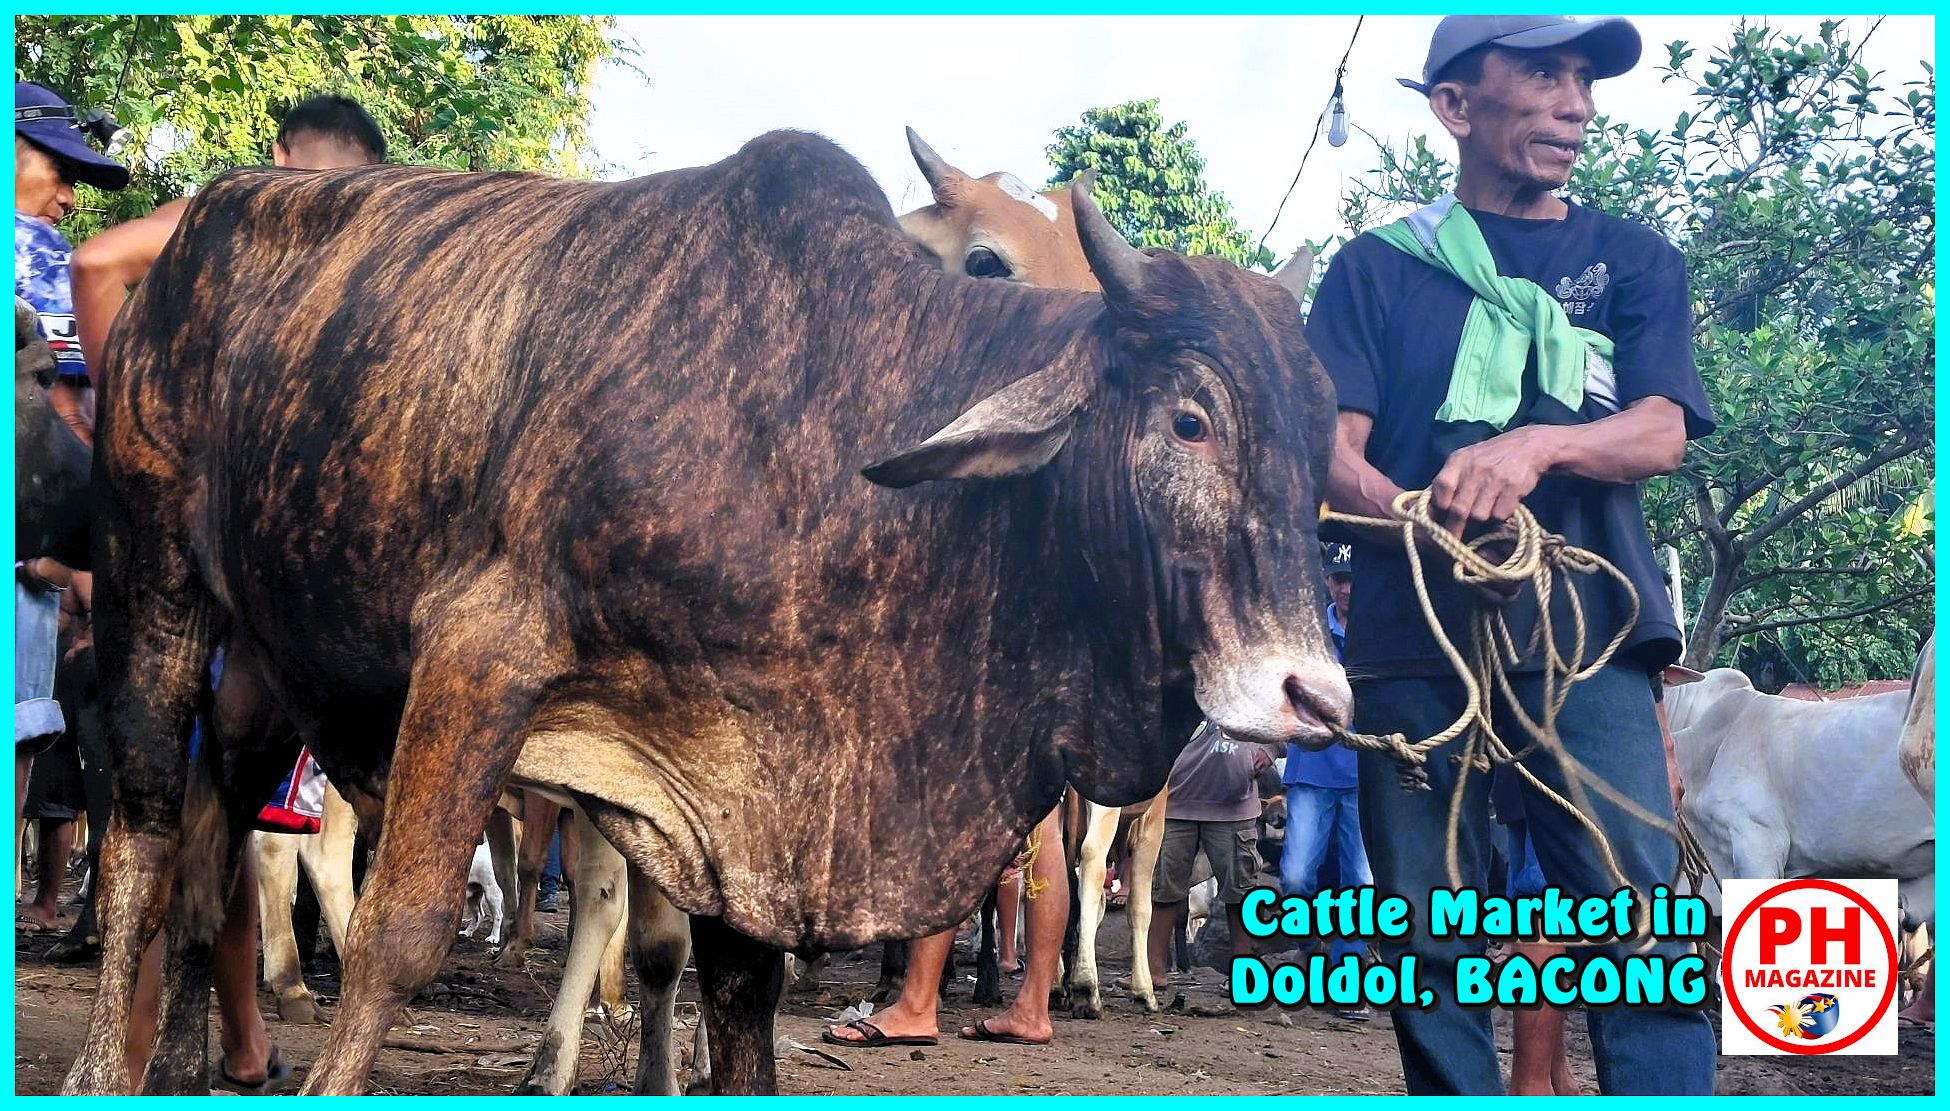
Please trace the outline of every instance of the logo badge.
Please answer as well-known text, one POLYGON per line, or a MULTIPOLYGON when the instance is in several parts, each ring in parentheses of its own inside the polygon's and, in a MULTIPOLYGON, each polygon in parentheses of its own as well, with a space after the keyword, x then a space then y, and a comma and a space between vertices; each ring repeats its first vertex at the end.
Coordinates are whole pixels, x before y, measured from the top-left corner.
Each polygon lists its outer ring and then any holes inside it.
POLYGON ((1806 879, 1783 881, 1728 879, 1723 886, 1724 949, 1721 968, 1723 1053, 1730 1054, 1894 1054, 1897 1050, 1897 885, 1895 880, 1844 880, 1806 879))

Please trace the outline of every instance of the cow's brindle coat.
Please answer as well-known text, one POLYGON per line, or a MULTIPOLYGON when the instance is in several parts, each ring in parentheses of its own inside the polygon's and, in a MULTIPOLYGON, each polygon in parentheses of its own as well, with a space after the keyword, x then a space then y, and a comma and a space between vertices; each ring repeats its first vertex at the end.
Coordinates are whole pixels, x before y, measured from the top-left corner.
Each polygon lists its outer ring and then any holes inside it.
MULTIPOLYGON (((136 957, 170 906, 209 898, 193 876, 236 855, 221 843, 289 759, 218 718, 218 781, 231 820, 194 844, 185 835, 186 742, 203 670, 220 641, 261 678, 335 781, 386 796, 383 836, 352 924, 340 1014, 306 1091, 359 1091, 397 1007, 433 974, 452 941, 471 846, 509 776, 560 786, 692 921, 719 1090, 773 1091, 771 1017, 780 979, 777 948, 844 948, 937 930, 958 919, 1071 779, 1111 803, 1155 793, 1202 707, 1233 732, 1269 742, 1345 720, 1348 695, 1318 619, 1313 529, 1335 406, 1284 288, 1219 261, 1132 252, 1085 199, 1078 220, 1102 298, 943 276, 903 236, 865 169, 823 138, 781 131, 717 165, 607 185, 390 167, 317 173, 233 172, 204 190, 112 336, 96 473, 113 495, 99 528, 102 666, 119 790, 104 854, 102 982, 69 1092, 126 1090, 120 1046, 136 957)), ((171 947, 197 957, 212 929, 175 916, 171 947)))

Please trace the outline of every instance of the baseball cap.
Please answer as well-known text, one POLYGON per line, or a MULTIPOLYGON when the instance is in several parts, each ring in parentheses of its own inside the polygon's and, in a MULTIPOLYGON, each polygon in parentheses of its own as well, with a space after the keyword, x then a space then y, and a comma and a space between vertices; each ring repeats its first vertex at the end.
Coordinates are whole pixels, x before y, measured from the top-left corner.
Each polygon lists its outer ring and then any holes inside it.
POLYGON ((77 111, 58 95, 39 85, 27 82, 16 82, 16 133, 68 164, 76 180, 105 190, 119 190, 128 184, 130 176, 128 168, 94 151, 79 128, 77 111))
POLYGON ((1621 75, 1637 64, 1643 47, 1637 29, 1622 16, 1593 19, 1565 16, 1530 15, 1472 15, 1444 17, 1434 32, 1420 82, 1400 77, 1398 83, 1427 95, 1442 70, 1467 51, 1489 44, 1514 50, 1544 50, 1576 43, 1590 56, 1599 79, 1621 75))
POLYGON ((1321 546, 1323 573, 1329 575, 1351 571, 1351 545, 1347 543, 1323 542, 1321 546))

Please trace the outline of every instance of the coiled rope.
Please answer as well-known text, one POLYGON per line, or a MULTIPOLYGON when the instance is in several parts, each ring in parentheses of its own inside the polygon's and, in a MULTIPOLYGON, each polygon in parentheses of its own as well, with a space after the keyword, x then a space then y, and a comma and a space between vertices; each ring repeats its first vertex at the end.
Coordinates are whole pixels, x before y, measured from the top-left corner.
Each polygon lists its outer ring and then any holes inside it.
MULTIPOLYGON (((1596 844, 1615 889, 1629 887, 1606 836, 1591 818, 1587 785, 1626 813, 1677 839, 1690 865, 1705 858, 1673 822, 1655 816, 1592 773, 1565 751, 1555 728, 1558 715, 1574 685, 1590 678, 1609 662, 1637 622, 1641 603, 1631 581, 1610 561, 1546 531, 1523 505, 1504 526, 1465 542, 1434 519, 1428 490, 1404 491, 1392 501, 1393 518, 1368 517, 1322 509, 1322 518, 1365 529, 1397 531, 1409 561, 1414 587, 1430 630, 1468 695, 1461 713, 1446 729, 1412 743, 1401 733, 1374 735, 1334 729, 1335 741, 1350 748, 1381 753, 1395 760, 1404 790, 1430 790, 1426 765, 1436 750, 1456 743, 1459 772, 1447 816, 1445 864, 1450 886, 1460 888, 1459 836, 1465 783, 1472 772, 1488 773, 1495 764, 1513 765, 1526 783, 1577 820, 1596 844), (1426 542, 1451 558, 1455 580, 1469 586, 1528 585, 1537 597, 1537 622, 1520 648, 1500 606, 1482 603, 1469 616, 1470 645, 1467 657, 1449 638, 1431 601, 1421 549, 1426 542), (1583 604, 1569 576, 1603 574, 1617 582, 1630 602, 1628 616, 1589 665, 1580 667, 1589 640, 1583 604), (1541 713, 1534 719, 1523 709, 1512 687, 1507 669, 1541 651, 1543 658, 1541 713), (1568 799, 1543 783, 1521 762, 1539 748, 1554 756, 1567 773, 1568 799), (1526 739, 1514 745, 1498 732, 1491 713, 1491 692, 1500 692, 1526 739), (1560 647, 1550 601, 1561 588, 1573 617, 1570 645, 1560 647), (1508 545, 1508 555, 1493 563, 1487 554, 1508 545)), ((1649 940, 1649 915, 1639 915, 1633 938, 1649 940)))

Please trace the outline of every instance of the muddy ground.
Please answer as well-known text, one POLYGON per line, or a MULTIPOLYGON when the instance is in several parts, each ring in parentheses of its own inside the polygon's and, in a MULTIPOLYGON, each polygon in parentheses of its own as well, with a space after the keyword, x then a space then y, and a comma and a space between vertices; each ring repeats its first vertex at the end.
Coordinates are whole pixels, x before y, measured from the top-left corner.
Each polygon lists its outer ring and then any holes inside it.
MULTIPOLYGON (((788 1094, 1168 1094, 1401 1093, 1393 1033, 1386 1018, 1360 1025, 1311 1009, 1269 1014, 1236 1012, 1224 996, 1220 972, 1202 968, 1191 983, 1167 990, 1168 1012, 1149 1016, 1126 1000, 1113 1000, 1101 1021, 1056 1018, 1056 1041, 1045 1048, 959 1042, 951 1033, 989 1013, 969 1005, 973 971, 958 952, 957 981, 940 1017, 946 1037, 937 1048, 825 1048, 851 1068, 844 1070, 810 1053, 789 1050, 779 1066, 780 1088, 788 1094)), ((380 1094, 493 1094, 510 1092, 524 1074, 560 973, 568 915, 541 915, 541 936, 524 972, 496 969, 488 945, 461 939, 436 983, 408 1009, 379 1058, 370 1090, 380 1094)), ((19 1094, 54 1094, 77 1049, 95 983, 94 968, 52 965, 41 956, 51 938, 17 931, 16 1063, 19 1094)), ((1933 1088, 1934 1034, 1905 1026, 1896 1057, 1722 1058, 1717 1087, 1722 1094, 1929 1094, 1933 1088)), ((820 990, 788 996, 779 1019, 779 1034, 815 1046, 825 1018, 866 995, 877 975, 877 954, 837 956, 820 990)), ((578 1092, 626 1091, 635 1071, 635 1026, 617 1030, 592 1017, 587 1023, 578 1092)), ((268 992, 259 998, 271 1035, 293 1067, 293 1091, 322 1045, 327 1028, 280 1023, 268 992)), ((1102 961, 1113 977, 1128 969, 1127 927, 1122 913, 1111 913, 1102 932, 1102 961)), ((1573 1071, 1587 1092, 1598 1090, 1581 1015, 1566 1024, 1573 1071)), ((309 980, 332 1014, 339 983, 328 941, 320 940, 318 966, 309 980)), ((686 1030, 697 1020, 695 977, 687 972, 679 1010, 686 1030)), ((1498 1042, 1508 1071, 1508 1016, 1498 1015, 1498 1042)), ((689 1033, 683 1033, 679 1054, 688 1063, 689 1033)))

